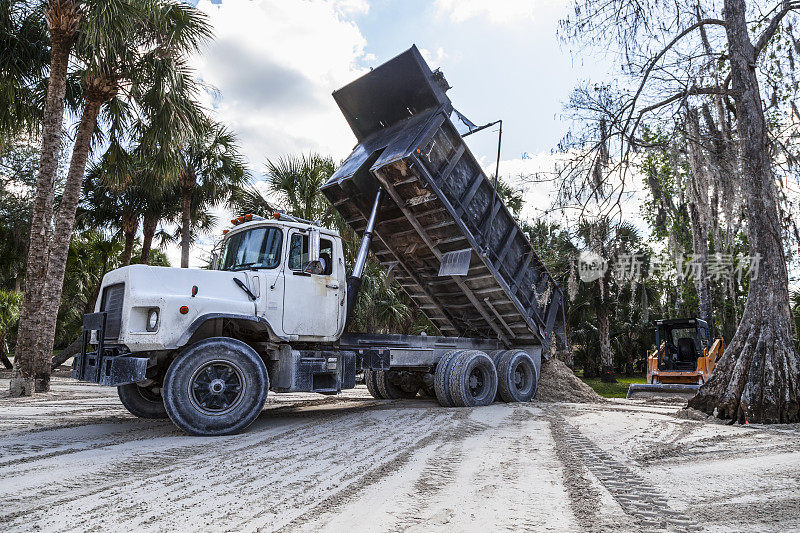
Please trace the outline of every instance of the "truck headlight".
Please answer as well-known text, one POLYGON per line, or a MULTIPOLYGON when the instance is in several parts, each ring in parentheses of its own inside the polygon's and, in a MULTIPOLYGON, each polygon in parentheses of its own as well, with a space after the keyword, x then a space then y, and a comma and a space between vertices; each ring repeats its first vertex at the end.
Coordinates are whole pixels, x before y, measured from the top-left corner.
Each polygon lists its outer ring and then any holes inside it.
POLYGON ((147 331, 156 331, 158 326, 159 316, 159 308, 154 308, 148 311, 147 328, 146 326, 147 331))

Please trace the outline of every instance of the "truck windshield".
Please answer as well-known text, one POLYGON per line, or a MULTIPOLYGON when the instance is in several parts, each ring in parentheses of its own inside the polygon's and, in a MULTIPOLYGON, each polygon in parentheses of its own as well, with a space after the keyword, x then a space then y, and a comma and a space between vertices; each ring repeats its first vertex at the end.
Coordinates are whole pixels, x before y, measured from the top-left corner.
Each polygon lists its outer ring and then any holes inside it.
POLYGON ((274 268, 279 265, 281 252, 282 232, 279 228, 271 227, 262 227, 236 233, 229 237, 222 252, 221 270, 237 270, 249 268, 274 268))

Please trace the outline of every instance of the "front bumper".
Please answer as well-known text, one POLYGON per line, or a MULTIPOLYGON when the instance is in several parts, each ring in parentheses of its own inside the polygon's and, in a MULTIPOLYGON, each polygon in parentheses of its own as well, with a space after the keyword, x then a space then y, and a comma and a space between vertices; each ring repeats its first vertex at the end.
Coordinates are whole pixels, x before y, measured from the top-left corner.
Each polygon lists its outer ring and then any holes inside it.
POLYGON ((104 342, 107 313, 103 312, 86 314, 83 319, 81 352, 74 357, 72 375, 75 379, 107 386, 114 386, 137 382, 145 380, 149 359, 119 354, 117 347, 107 347, 104 342), (97 345, 95 351, 89 352, 91 336, 92 332, 96 332, 97 345))

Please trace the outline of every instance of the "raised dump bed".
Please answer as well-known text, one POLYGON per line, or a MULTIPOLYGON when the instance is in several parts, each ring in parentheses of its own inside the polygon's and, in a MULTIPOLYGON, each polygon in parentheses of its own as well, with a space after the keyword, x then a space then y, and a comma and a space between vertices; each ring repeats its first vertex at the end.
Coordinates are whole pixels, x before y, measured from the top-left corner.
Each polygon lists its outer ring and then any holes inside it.
POLYGON ((492 184, 450 120, 452 105, 445 93, 449 86, 440 72, 432 72, 416 47, 412 48, 337 91, 333 95, 358 140, 356 148, 321 190, 353 229, 361 236, 379 186, 386 192, 378 216, 371 250, 443 335, 497 339, 505 345, 543 345, 546 355, 554 333, 564 340, 563 295, 502 200, 496 196, 492 184), (469 264, 466 275, 452 275, 453 268, 441 268, 443 263, 455 266, 463 260, 469 264))

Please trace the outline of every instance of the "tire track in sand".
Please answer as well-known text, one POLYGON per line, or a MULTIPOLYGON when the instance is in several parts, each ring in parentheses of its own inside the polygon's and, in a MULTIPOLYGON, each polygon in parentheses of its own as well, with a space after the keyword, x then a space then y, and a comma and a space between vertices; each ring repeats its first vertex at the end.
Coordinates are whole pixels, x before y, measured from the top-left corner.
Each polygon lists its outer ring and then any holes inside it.
POLYGON ((598 522, 600 494, 593 489, 586 474, 591 472, 628 515, 636 521, 639 530, 692 532, 701 530, 700 526, 682 513, 671 509, 667 503, 667 499, 641 477, 613 458, 558 414, 548 414, 551 431, 556 442, 559 456, 565 467, 565 481, 573 510, 583 529, 587 531, 604 531, 624 525, 598 522))

